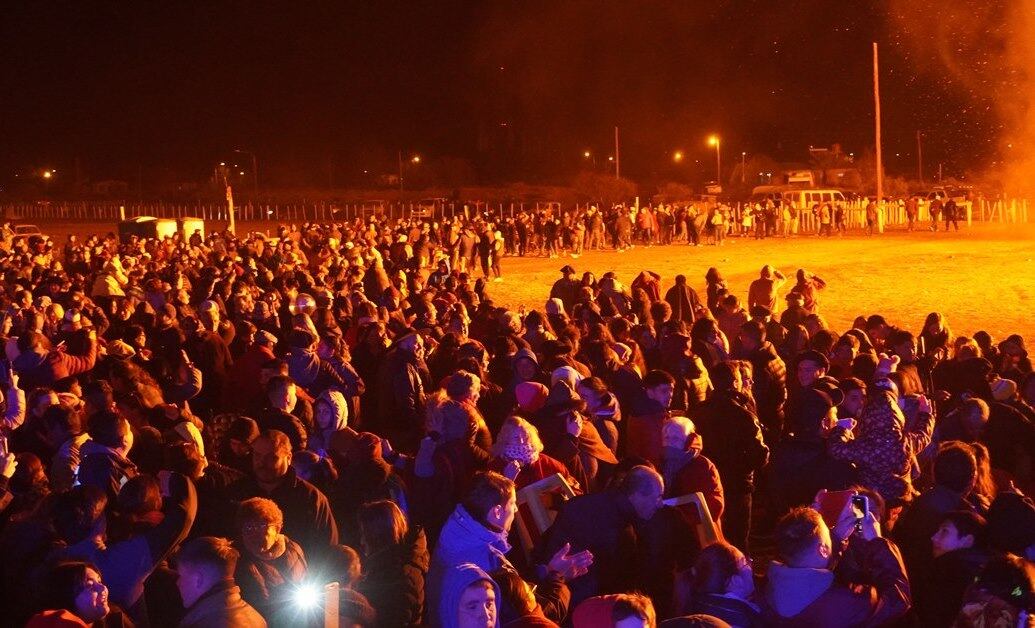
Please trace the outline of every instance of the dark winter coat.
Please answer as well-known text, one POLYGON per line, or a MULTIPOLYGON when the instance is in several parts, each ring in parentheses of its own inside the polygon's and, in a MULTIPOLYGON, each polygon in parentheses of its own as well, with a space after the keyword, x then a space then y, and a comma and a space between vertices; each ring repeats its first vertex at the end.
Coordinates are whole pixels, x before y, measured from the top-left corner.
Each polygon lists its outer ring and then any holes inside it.
POLYGON ((421 528, 414 528, 400 544, 381 548, 372 548, 371 553, 363 557, 363 576, 356 589, 365 596, 377 613, 377 626, 384 628, 403 628, 420 625, 425 602, 425 582, 430 562, 426 536, 421 528))

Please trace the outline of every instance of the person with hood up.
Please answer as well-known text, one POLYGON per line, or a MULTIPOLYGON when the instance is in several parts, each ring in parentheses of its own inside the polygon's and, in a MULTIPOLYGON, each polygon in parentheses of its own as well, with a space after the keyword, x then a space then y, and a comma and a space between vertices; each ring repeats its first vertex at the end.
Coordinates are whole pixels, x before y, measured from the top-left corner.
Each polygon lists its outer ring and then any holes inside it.
POLYGON ((930 444, 934 423, 929 400, 921 396, 920 423, 912 430, 906 431, 904 416, 898 402, 898 396, 893 383, 888 379, 879 379, 868 394, 858 426, 850 430, 842 424, 834 428, 828 440, 828 449, 832 457, 858 465, 860 484, 877 492, 885 499, 891 509, 911 501, 915 495, 910 476, 916 456, 930 444))
POLYGON ((802 268, 796 272, 796 284, 790 291, 801 295, 803 301, 802 306, 808 314, 818 313, 818 292, 826 287, 826 283, 820 277, 809 272, 802 268))
POLYGON ((437 600, 437 612, 431 614, 431 625, 440 628, 500 628, 498 607, 500 596, 499 588, 484 570, 470 563, 455 566, 447 572, 443 583, 442 594, 437 600))
POLYGON ((623 284, 616 279, 612 273, 608 273, 600 280, 600 288, 597 299, 603 318, 628 315, 631 307, 631 300, 623 284))
MULTIPOLYGON (((687 284, 687 279, 685 275, 680 274, 675 277, 675 284, 665 293, 665 300, 672 308, 671 318, 692 325, 698 318, 707 317, 707 312, 695 290, 687 284)), ((711 292, 711 284, 709 284, 709 296, 711 292)))
POLYGON ((314 402, 314 424, 312 432, 308 436, 307 448, 323 456, 327 455, 331 447, 331 440, 334 434, 348 429, 349 417, 349 411, 347 402, 343 394, 339 390, 325 389, 314 402))
POLYGON ((661 300, 661 276, 653 271, 643 270, 633 281, 630 288, 634 294, 637 289, 642 289, 647 295, 651 303, 661 300))

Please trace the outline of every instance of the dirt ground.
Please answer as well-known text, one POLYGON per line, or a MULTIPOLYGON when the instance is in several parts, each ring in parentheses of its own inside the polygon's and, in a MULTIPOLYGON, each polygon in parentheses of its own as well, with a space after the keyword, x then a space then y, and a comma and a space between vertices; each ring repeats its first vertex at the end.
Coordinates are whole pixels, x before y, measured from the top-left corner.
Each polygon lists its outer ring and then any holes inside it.
MULTIPOLYGON (((588 269, 598 276, 613 270, 626 287, 643 268, 660 273, 666 291, 676 274, 685 274, 703 297, 705 270, 716 265, 733 291, 746 300, 748 285, 757 276, 762 265, 770 262, 790 278, 781 293, 790 288, 795 270, 803 267, 825 279, 828 287, 820 294, 820 312, 835 330, 847 330, 856 315, 884 314, 892 323, 918 332, 928 312, 939 311, 946 315, 954 334, 970 335, 983 328, 999 340, 1013 332, 1035 339, 1035 225, 975 226, 957 233, 891 231, 871 238, 861 234, 823 239, 813 236, 756 240, 749 238, 727 238, 722 247, 677 245, 634 248, 621 254, 613 251, 588 252, 579 258, 503 258, 504 282, 490 284, 489 294, 497 303, 513 307, 542 308, 562 265, 571 263, 580 274, 588 269)), ((86 234, 110 231, 114 224, 40 224, 41 228, 60 243, 68 233, 86 234)), ((256 229, 261 226, 247 223, 238 228, 256 229)))

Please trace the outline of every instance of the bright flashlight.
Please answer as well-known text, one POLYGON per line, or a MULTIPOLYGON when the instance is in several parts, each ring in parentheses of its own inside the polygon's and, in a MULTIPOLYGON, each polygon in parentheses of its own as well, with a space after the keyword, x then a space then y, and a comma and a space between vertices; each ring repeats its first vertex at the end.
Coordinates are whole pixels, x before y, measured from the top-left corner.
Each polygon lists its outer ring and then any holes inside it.
POLYGON ((318 587, 313 585, 302 585, 295 590, 293 596, 294 603, 302 610, 311 610, 317 608, 320 604, 322 600, 323 594, 322 590, 318 587))

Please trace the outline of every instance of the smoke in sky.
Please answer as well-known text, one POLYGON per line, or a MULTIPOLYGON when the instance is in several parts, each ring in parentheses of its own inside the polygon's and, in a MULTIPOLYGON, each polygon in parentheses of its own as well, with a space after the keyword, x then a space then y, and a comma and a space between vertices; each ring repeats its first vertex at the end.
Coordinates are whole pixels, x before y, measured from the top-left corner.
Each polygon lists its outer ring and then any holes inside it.
POLYGON ((975 141, 991 143, 1000 157, 990 164, 989 175, 1001 181, 1007 191, 1015 192, 1035 189, 1035 33, 1035 0, 891 0, 888 6, 893 38, 918 72, 942 77, 948 89, 961 94, 978 115, 973 118, 985 122, 981 126, 995 131, 975 141), (994 124, 988 125, 988 117, 994 118, 994 124))

